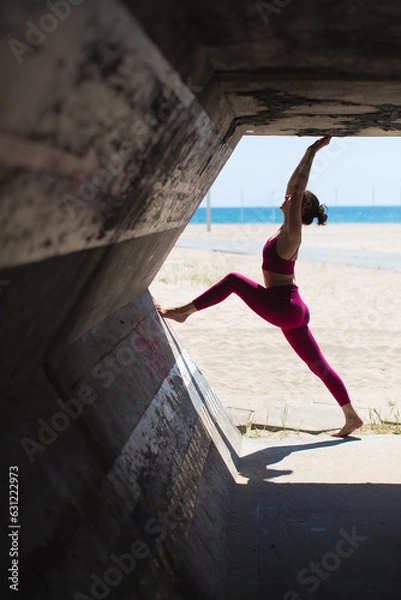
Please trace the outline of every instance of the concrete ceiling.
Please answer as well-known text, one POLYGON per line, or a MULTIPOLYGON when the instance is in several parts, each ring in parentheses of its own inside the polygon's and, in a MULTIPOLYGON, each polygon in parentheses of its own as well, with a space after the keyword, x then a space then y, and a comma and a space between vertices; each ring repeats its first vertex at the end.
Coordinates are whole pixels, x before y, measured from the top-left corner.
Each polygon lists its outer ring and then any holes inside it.
POLYGON ((222 2, 191 0, 181 3, 171 0, 161 6, 152 0, 139 7, 127 0, 126 4, 133 10, 151 36, 214 118, 216 114, 208 96, 212 88, 214 101, 218 90, 236 115, 229 132, 275 135, 319 135, 326 132, 335 135, 401 135, 401 4, 395 0, 380 3, 362 0, 352 2, 325 0, 274 0, 270 2, 247 0, 226 0, 222 2))

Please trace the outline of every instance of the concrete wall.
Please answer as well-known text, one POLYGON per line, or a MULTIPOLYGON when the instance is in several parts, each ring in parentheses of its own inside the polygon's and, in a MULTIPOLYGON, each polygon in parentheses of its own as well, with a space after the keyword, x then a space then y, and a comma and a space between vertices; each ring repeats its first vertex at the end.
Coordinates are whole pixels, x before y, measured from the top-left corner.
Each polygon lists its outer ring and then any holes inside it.
MULTIPOLYGON (((132 17, 118 2, 86 2, 76 6, 71 1, 69 14, 35 47, 35 25, 53 26, 43 2, 6 2, 1 5, 3 41, 0 69, 6 92, 0 97, 0 159, 1 279, 0 310, 3 317, 0 336, 2 349, 0 405, 2 435, 1 472, 5 478, 10 464, 19 468, 19 582, 21 597, 33 599, 76 598, 222 598, 224 583, 225 540, 239 437, 222 413, 219 402, 193 364, 161 324, 146 289, 232 150, 197 100, 132 17)), ((10 564, 7 547, 1 563, 10 564)))
POLYGON ((14 3, 2 3, 3 27, 9 26, 9 45, 2 49, 1 78, 7 82, 6 93, 0 98, 0 175, 1 279, 4 283, 0 297, 0 312, 7 311, 8 318, 0 338, 2 345, 7 339, 8 353, 1 370, 1 378, 12 378, 80 335, 146 289, 231 152, 194 96, 142 31, 131 15, 116 2, 86 2, 71 9, 70 14, 41 45, 16 54, 17 42, 27 45, 35 30, 31 24, 40 24, 45 14, 42 1, 34 3, 17 16, 14 3))
MULTIPOLYGON (((316 1, 268 3, 250 0, 176 0, 139 2, 110 0, 3 0, 0 7, 0 229, 0 343, 2 350, 0 381, 1 473, 5 482, 10 464, 18 466, 20 481, 20 585, 26 598, 215 598, 224 598, 225 544, 239 439, 199 371, 159 321, 147 288, 243 133, 286 134, 399 135, 401 127, 401 6, 394 0, 383 4, 316 1)), ((10 564, 6 548, 2 564, 10 564)))
POLYGON ((0 421, 2 429, 2 473, 11 465, 18 465, 20 488, 19 520, 20 524, 19 561, 21 597, 34 600, 100 598, 222 598, 224 594, 226 538, 240 437, 230 424, 218 400, 179 343, 161 323, 148 292, 144 292, 134 301, 121 308, 70 346, 55 353, 49 361, 30 371, 2 392, 0 421))

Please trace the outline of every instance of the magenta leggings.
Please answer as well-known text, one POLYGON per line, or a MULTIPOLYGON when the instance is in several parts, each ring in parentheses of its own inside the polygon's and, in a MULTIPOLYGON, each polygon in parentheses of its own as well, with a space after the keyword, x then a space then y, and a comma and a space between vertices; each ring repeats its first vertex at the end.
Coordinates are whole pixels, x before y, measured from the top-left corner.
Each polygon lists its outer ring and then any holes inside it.
POLYGON ((247 278, 237 273, 230 273, 194 300, 193 304, 198 311, 212 306, 221 302, 233 293, 239 296, 252 310, 266 321, 280 328, 289 343, 297 354, 307 365, 313 373, 319 377, 329 390, 341 407, 350 402, 350 398, 343 382, 333 369, 328 364, 321 351, 308 326, 310 316, 308 308, 301 298, 296 285, 285 285, 266 288, 247 278))

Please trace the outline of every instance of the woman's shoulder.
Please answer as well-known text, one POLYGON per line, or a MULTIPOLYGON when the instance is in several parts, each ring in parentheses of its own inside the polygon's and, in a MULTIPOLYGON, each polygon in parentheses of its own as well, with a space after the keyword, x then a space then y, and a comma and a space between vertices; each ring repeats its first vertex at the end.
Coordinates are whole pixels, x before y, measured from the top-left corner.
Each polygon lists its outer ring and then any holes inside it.
POLYGON ((295 235, 291 233, 285 228, 279 233, 276 239, 277 240, 276 247, 279 254, 284 258, 288 260, 297 254, 299 248, 302 242, 302 235, 301 231, 295 235))

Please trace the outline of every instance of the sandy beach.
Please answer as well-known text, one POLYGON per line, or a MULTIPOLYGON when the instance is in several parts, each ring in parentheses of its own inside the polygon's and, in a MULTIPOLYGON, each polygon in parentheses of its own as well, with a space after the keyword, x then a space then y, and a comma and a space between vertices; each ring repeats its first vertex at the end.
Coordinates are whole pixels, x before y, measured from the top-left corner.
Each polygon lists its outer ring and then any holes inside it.
MULTIPOLYGON (((296 279, 301 295, 311 311, 310 327, 328 361, 344 380, 356 409, 363 409, 365 423, 368 413, 370 419, 397 420, 401 411, 401 224, 341 225, 336 224, 322 228, 315 226, 303 229, 303 245, 313 248, 318 258, 320 249, 345 250, 363 252, 389 253, 399 255, 400 270, 360 268, 343 264, 297 260, 296 279)), ((323 405, 333 413, 341 424, 342 414, 334 400, 319 379, 315 377, 289 347, 280 330, 266 323, 248 309, 238 297, 232 295, 224 303, 193 315, 182 325, 169 320, 170 327, 203 373, 227 410, 237 412, 255 411, 252 419, 260 425, 286 420, 293 413, 303 413, 303 423, 323 405)), ((246 244, 258 242, 261 248, 265 240, 277 230, 277 225, 260 225, 214 225, 209 233, 204 225, 189 225, 180 239, 191 240, 227 240, 229 252, 178 247, 174 248, 150 288, 151 294, 161 306, 170 307, 188 302, 230 271, 239 272, 262 284, 261 256, 246 254, 246 244)))

